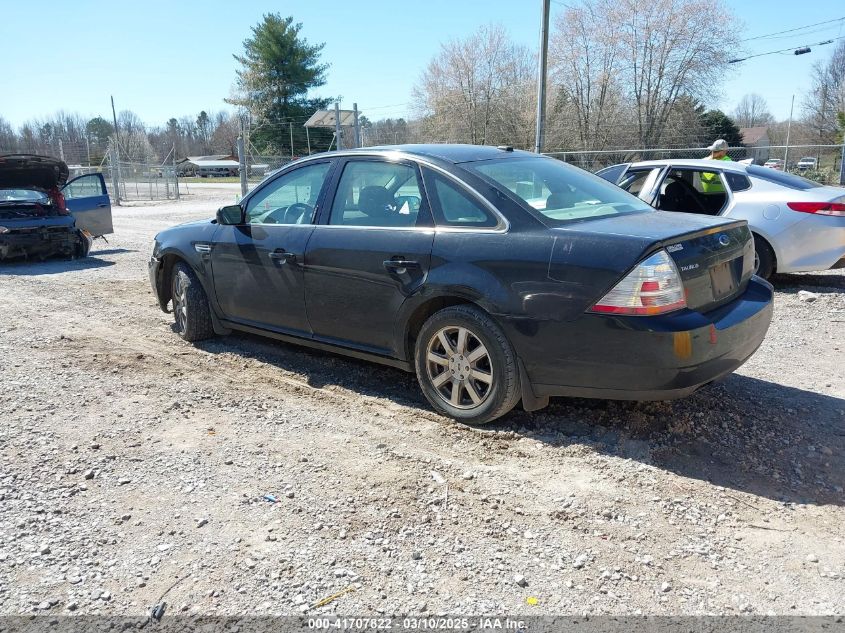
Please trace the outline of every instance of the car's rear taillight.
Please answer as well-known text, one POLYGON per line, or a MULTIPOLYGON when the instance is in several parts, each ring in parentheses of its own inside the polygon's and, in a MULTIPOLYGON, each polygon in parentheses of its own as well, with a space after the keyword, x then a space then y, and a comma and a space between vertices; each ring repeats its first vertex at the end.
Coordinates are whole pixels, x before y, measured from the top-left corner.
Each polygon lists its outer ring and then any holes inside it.
POLYGON ((593 312, 624 315, 657 315, 684 308, 686 304, 684 290, 680 274, 674 262, 665 250, 661 250, 642 262, 599 301, 591 308, 593 312))
POLYGON ((832 216, 845 217, 845 203, 837 202, 788 202, 787 205, 791 210, 807 213, 832 216))

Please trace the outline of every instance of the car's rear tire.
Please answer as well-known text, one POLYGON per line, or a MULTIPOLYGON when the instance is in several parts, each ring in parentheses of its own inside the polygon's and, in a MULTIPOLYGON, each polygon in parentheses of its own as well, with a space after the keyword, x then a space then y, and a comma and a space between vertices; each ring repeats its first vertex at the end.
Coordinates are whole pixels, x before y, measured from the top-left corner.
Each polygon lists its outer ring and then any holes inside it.
POLYGON ((755 274, 767 280, 775 272, 775 258, 774 251, 765 239, 756 234, 754 235, 755 253, 755 274))
POLYGON ((519 373, 516 355, 508 339, 492 318, 479 308, 469 305, 459 305, 442 309, 431 316, 421 328, 415 344, 415 362, 417 377, 424 395, 436 411, 465 423, 478 425, 490 422, 510 411, 520 399, 519 373))
POLYGON ((175 324, 175 329, 181 338, 190 342, 198 341, 212 337, 214 333, 207 295, 196 276, 189 266, 183 262, 178 262, 173 266, 171 280, 171 295, 175 324))

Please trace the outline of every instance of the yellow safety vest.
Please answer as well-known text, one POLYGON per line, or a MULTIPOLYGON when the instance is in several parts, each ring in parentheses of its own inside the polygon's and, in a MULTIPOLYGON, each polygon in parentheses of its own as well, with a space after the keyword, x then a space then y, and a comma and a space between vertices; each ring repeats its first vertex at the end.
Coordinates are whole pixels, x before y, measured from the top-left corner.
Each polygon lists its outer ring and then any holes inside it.
MULTIPOLYGON (((714 172, 702 172, 700 177, 701 181, 702 193, 707 194, 722 194, 726 192, 718 173, 714 172)), ((732 161, 732 159, 727 155, 720 159, 711 159, 709 156, 705 159, 728 161, 732 161)))

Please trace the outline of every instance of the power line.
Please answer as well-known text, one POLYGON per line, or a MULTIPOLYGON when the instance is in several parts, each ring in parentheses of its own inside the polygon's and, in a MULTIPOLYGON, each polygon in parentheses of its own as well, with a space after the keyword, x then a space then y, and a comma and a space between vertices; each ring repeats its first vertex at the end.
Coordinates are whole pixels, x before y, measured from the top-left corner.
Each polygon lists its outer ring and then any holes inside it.
POLYGON ((757 36, 745 39, 740 41, 744 42, 768 38, 775 36, 802 30, 821 25, 834 23, 835 22, 841 22, 845 20, 845 16, 839 18, 828 20, 791 29, 757 36))
POLYGON ((728 60, 728 63, 735 63, 762 56, 781 53, 788 51, 794 51, 796 55, 802 54, 810 52, 810 47, 829 44, 837 40, 845 38, 845 36, 809 44, 801 46, 793 46, 783 49, 750 55, 745 57, 728 60))

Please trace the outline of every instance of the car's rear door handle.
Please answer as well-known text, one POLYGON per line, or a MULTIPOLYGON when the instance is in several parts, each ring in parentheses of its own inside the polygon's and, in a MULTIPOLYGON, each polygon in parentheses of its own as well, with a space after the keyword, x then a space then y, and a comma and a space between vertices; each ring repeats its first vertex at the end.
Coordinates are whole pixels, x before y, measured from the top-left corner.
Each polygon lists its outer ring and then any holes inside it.
POLYGON ((99 209, 100 208, 105 208, 109 206, 107 203, 101 203, 97 205, 99 209))
POLYGON ((383 262, 384 267, 388 270, 392 271, 394 270, 415 267, 419 267, 419 262, 411 260, 399 259, 390 259, 383 262))
POLYGON ((281 250, 277 250, 269 253, 268 255, 271 260, 277 261, 281 264, 290 263, 295 263, 296 259, 296 255, 292 253, 281 250))

